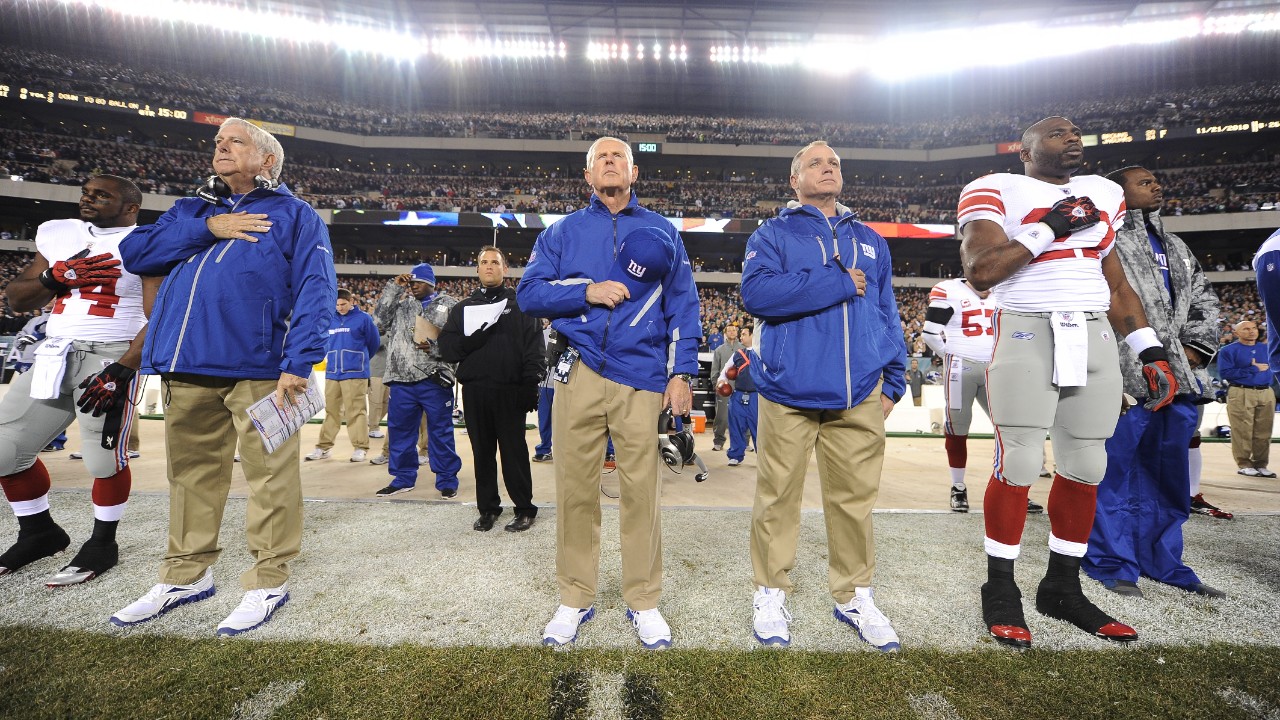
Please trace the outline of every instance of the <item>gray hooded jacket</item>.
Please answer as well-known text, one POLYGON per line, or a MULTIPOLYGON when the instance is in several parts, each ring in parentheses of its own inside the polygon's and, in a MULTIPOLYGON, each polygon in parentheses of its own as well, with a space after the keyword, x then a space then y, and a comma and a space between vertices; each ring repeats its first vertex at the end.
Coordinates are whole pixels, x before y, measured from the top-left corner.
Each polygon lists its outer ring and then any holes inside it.
MULTIPOLYGON (((1209 362, 1219 349, 1219 301, 1199 263, 1182 240, 1164 229, 1158 212, 1145 213, 1147 221, 1164 242, 1173 293, 1172 304, 1147 234, 1143 210, 1129 210, 1123 227, 1117 235, 1114 247, 1129 283, 1140 299, 1151 327, 1161 339, 1168 354, 1170 366, 1178 382, 1180 395, 1201 396, 1209 400, 1213 396, 1205 369, 1191 370, 1182 345, 1194 348, 1209 362)), ((1137 398, 1145 397, 1148 391, 1137 356, 1122 338, 1117 338, 1124 381, 1124 391, 1137 398)))
POLYGON ((433 341, 429 352, 421 351, 413 341, 416 321, 420 316, 441 330, 457 300, 438 291, 426 301, 425 305, 392 279, 387 284, 375 310, 375 316, 380 329, 386 354, 384 382, 414 383, 425 379, 434 372, 447 371, 447 376, 452 377, 454 366, 441 360, 437 345, 433 341))

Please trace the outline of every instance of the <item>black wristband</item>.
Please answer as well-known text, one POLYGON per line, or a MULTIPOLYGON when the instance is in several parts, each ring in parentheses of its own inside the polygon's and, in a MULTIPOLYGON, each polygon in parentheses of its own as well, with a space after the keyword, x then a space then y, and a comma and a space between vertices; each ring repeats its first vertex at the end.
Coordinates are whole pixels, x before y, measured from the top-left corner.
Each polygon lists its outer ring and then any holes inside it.
POLYGON ((1138 356, 1139 360, 1144 364, 1159 361, 1168 361, 1168 356, 1164 346, 1153 346, 1143 350, 1138 356))
POLYGON ((1070 235, 1070 222, 1064 217, 1052 211, 1051 211, 1038 221, 1050 227, 1056 239, 1070 235))
POLYGON ((64 284, 54 279, 51 268, 47 268, 37 277, 41 284, 53 292, 57 295, 65 294, 69 292, 70 286, 64 284))

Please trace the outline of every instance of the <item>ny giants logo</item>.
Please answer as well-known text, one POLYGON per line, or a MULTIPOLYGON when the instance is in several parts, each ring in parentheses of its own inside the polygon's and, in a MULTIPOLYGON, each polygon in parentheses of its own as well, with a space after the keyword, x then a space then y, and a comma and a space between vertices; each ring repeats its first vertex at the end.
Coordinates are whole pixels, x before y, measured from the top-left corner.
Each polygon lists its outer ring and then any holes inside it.
POLYGON ((647 272, 647 268, 636 263, 634 259, 628 261, 627 272, 638 279, 643 279, 647 272))

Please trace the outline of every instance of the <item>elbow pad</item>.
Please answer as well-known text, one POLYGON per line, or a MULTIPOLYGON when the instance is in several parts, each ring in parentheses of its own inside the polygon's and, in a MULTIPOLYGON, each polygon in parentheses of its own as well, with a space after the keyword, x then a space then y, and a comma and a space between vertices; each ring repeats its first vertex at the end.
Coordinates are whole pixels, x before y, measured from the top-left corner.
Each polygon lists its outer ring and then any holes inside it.
MULTIPOLYGON (((929 324, 935 324, 939 326, 945 326, 954 314, 954 309, 949 306, 943 306, 931 305, 927 307, 925 314, 925 332, 929 332, 929 324)), ((942 328, 940 327, 934 332, 940 332, 942 328)))

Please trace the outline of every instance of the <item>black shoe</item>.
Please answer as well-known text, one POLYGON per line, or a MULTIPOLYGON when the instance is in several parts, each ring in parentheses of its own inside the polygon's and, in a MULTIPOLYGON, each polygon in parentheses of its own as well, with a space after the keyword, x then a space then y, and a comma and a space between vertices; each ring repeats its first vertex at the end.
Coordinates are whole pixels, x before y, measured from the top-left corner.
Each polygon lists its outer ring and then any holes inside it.
POLYGON ((522 516, 518 515, 511 522, 504 526, 504 530, 508 532, 522 532, 527 530, 533 526, 535 522, 535 516, 522 516))
POLYGON ((443 499, 452 499, 456 497, 458 492, 456 488, 441 490, 441 495, 443 499))
POLYGON ((67 566, 46 581, 46 586, 51 588, 62 587, 84 583, 92 580, 113 567, 118 563, 119 553, 118 545, 115 541, 103 542, 90 538, 80 549, 67 566))
POLYGON ((1226 593, 1213 587, 1203 583, 1198 583, 1188 589, 1192 593, 1212 598, 1223 598, 1228 597, 1226 593))
POLYGON ((1138 637, 1136 631, 1131 627, 1114 619, 1098 608, 1084 595, 1078 583, 1050 583, 1047 577, 1039 585, 1036 597, 1036 610, 1049 617, 1066 621, 1091 634, 1104 639, 1120 642, 1135 641, 1138 637))
POLYGON ((967 513, 969 510, 969 505, 967 497, 967 489, 962 489, 952 486, 950 494, 950 509, 956 512, 967 513))
POLYGON ((495 522, 499 515, 495 513, 482 513, 473 524, 473 530, 483 532, 489 532, 494 526, 495 522))
POLYGON ((1044 507, 1034 501, 1028 500, 1027 505, 1027 515, 1036 514, 1040 514, 1044 513, 1044 507))
POLYGON ((9 574, 34 561, 55 555, 65 550, 70 545, 70 538, 60 526, 55 524, 39 531, 25 533, 20 529, 16 542, 0 557, 0 575, 9 574))
POLYGON ((1020 591, 1013 581, 987 581, 981 588, 983 619, 990 633, 998 642, 1020 649, 1030 648, 1031 644, 1031 635, 1027 626, 1022 608, 1020 591))
POLYGON ((1107 589, 1117 594, 1128 597, 1144 598, 1144 594, 1135 582, 1120 579, 1114 580, 1106 580, 1102 581, 1103 586, 1107 589))
POLYGON ((537 453, 532 458, 532 462, 540 463, 551 462, 553 459, 553 453, 537 453))
POLYGON ((414 488, 413 486, 403 487, 398 487, 393 485, 389 485, 375 492, 376 497, 387 497, 398 494, 412 491, 414 488))

